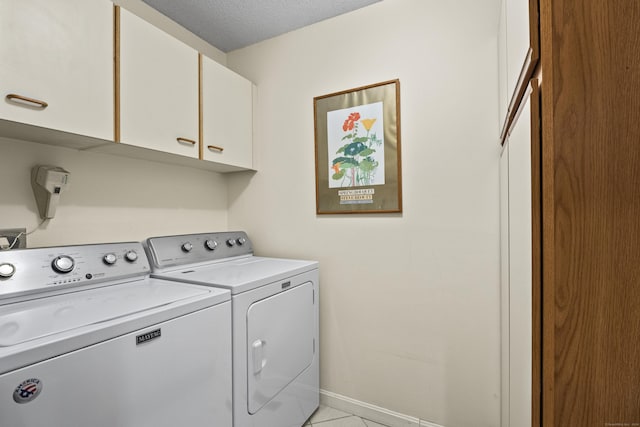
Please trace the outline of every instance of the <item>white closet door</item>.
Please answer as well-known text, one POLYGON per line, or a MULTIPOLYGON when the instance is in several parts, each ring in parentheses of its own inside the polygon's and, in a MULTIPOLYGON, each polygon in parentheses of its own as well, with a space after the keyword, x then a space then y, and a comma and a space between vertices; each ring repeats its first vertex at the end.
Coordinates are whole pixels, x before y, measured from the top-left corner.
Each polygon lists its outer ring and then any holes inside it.
POLYGON ((0 68, 0 118, 103 139, 113 139, 113 3, 107 0, 0 0, 0 57, 2 61, 0 68), (13 95, 44 102, 47 106, 19 99, 13 95))
POLYGON ((252 140, 253 118, 252 83, 248 80, 214 61, 209 58, 202 56, 203 128, 203 159, 241 167, 252 168, 252 140))
POLYGON ((531 422, 532 388, 532 196, 531 167, 531 114, 529 97, 527 96, 521 113, 514 126, 509 139, 509 312, 509 363, 510 427, 530 426, 531 422))
POLYGON ((198 129, 198 55, 195 50, 131 13, 121 8, 120 56, 121 142, 133 145, 196 158, 199 158, 198 129))
POLYGON ((499 124, 500 126, 499 131, 501 131, 506 119, 511 96, 513 92, 513 88, 509 92, 508 76, 507 41, 506 0, 502 0, 501 5, 498 32, 498 67, 499 99, 499 124))
POLYGON ((506 0, 506 35, 507 69, 507 93, 510 98, 515 90, 522 67, 530 47, 531 46, 529 29, 530 25, 529 0, 506 0))
POLYGON ((503 150, 500 160, 500 224, 501 228, 500 233, 501 240, 500 244, 501 260, 501 362, 501 427, 509 427, 509 359, 510 351, 509 340, 510 336, 509 331, 510 307, 509 294, 509 184, 509 145, 507 141, 503 150))

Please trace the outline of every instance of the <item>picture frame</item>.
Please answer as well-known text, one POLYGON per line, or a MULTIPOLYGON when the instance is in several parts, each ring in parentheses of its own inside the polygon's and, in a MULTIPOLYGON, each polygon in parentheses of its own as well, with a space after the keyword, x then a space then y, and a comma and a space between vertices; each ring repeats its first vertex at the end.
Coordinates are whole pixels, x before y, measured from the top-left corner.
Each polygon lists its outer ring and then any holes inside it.
POLYGON ((396 79, 320 96, 314 98, 315 155, 316 209, 317 215, 330 214, 402 213, 401 135, 400 118, 400 81, 396 79))

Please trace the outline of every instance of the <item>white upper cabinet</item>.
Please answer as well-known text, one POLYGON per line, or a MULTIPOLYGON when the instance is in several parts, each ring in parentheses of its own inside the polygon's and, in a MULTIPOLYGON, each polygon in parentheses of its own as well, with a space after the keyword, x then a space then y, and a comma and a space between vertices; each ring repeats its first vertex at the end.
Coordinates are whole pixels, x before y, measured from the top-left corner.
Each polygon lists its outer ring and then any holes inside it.
POLYGON ((499 102, 502 137, 504 137, 522 100, 522 96, 526 87, 533 76, 538 59, 539 52, 538 45, 538 34, 536 28, 530 29, 530 11, 538 9, 538 0, 502 0, 498 32, 499 102))
POLYGON ((2 99, 0 103, 0 118, 7 120, 109 140, 113 139, 113 3, 107 0, 0 0, 0 57, 2 61, 0 68, 0 88, 2 99))
POLYGON ((203 159, 239 167, 251 169, 253 164, 252 159, 252 130, 253 118, 252 83, 246 79, 214 61, 202 55, 202 119, 203 133, 202 137, 203 151, 203 159))
POLYGON ((526 57, 531 45, 530 38, 530 27, 529 0, 506 0, 506 19, 507 79, 507 90, 510 97, 514 92, 526 57))
POLYGON ((501 3, 500 16, 498 32, 498 66, 499 88, 499 114, 500 126, 503 126, 506 118, 510 100, 513 91, 509 92, 507 80, 507 39, 506 6, 507 0, 502 0, 501 3))
POLYGON ((120 141, 127 144, 195 158, 199 158, 198 131, 198 53, 190 47, 140 18, 121 8, 120 17, 120 141))

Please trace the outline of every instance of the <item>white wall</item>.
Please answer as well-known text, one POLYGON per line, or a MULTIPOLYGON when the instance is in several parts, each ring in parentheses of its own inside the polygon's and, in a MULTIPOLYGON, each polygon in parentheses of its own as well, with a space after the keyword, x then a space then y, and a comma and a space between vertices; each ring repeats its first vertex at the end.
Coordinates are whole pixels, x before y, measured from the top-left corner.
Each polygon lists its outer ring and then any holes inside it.
POLYGON ((258 89, 255 135, 255 165, 260 172, 229 177, 229 229, 247 229, 259 254, 318 259, 321 263, 321 385, 323 389, 445 426, 498 426, 500 413, 498 146, 495 124, 499 121, 497 99, 497 1, 389 0, 228 54, 228 66, 256 82, 258 89), (316 216, 315 206, 313 97, 394 78, 401 80, 402 163, 404 192, 404 214, 397 215, 316 216))
POLYGON ((36 227, 40 221, 30 182, 31 168, 36 165, 49 164, 62 167, 71 172, 70 187, 62 194, 56 216, 28 238, 29 247, 72 244, 129 241, 140 241, 151 236, 225 230, 227 226, 227 185, 225 176, 216 173, 157 163, 0 138, 0 228, 26 227, 29 231, 36 227))

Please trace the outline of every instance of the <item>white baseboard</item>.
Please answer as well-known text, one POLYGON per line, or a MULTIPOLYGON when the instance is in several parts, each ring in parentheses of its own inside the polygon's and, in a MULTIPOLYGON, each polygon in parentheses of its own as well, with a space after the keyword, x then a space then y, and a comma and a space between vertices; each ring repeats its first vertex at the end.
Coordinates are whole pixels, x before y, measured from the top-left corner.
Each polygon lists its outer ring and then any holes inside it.
POLYGON ((367 403, 363 402, 325 390, 320 390, 320 403, 327 406, 382 424, 392 427, 445 427, 440 425, 426 421, 367 403))

